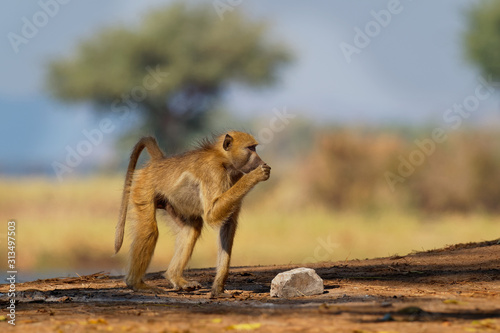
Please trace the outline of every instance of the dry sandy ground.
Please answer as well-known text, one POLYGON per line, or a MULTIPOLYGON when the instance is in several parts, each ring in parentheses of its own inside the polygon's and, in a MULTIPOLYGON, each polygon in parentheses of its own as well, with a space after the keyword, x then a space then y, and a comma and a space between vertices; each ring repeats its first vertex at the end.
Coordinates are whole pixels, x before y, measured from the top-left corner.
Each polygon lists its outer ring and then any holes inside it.
POLYGON ((186 275, 201 282, 204 288, 198 291, 181 293, 173 291, 159 273, 149 274, 147 278, 149 283, 165 288, 165 293, 157 295, 134 293, 126 289, 121 277, 116 277, 103 273, 77 278, 50 279, 17 284, 16 327, 8 324, 8 304, 7 285, 0 285, 0 332, 78 332, 97 331, 120 332, 220 332, 238 330, 253 332, 488 332, 500 332, 500 247, 498 240, 489 242, 457 245, 438 250, 388 258, 323 263, 311 265, 324 280, 325 290, 323 295, 288 299, 271 298, 269 294, 271 280, 278 273, 298 266, 237 267, 232 269, 226 288, 233 297, 221 299, 208 299, 209 288, 214 275, 213 269, 189 270, 186 275))

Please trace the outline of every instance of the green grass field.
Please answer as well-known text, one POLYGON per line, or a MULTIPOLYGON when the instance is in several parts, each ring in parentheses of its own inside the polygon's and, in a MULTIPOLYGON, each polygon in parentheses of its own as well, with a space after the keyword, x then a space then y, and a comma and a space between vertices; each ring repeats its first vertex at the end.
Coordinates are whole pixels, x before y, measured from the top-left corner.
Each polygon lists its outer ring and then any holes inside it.
MULTIPOLYGON (((259 206, 259 191, 250 194, 251 198, 242 213, 233 253, 232 266, 301 263, 308 263, 322 261, 372 258, 432 249, 455 243, 497 239, 500 233, 500 216, 480 215, 444 215, 432 218, 398 212, 332 212, 324 209, 311 207, 289 210, 271 210, 269 204, 259 206)), ((121 252, 113 258, 114 230, 120 202, 122 183, 121 177, 92 177, 94 178, 68 180, 64 182, 36 178, 0 179, 0 220, 4 224, 0 229, 2 247, 6 247, 7 222, 13 218, 17 223, 16 247, 17 265, 20 275, 35 278, 39 276, 82 274, 104 270, 120 274, 126 264, 126 256, 129 243, 128 238, 121 252)), ((189 267, 214 267, 216 253, 216 232, 207 226, 193 254, 189 267)), ((174 238, 166 224, 159 221, 160 237, 150 271, 166 269, 172 253, 174 238)), ((6 249, 0 252, 5 256, 6 249)))

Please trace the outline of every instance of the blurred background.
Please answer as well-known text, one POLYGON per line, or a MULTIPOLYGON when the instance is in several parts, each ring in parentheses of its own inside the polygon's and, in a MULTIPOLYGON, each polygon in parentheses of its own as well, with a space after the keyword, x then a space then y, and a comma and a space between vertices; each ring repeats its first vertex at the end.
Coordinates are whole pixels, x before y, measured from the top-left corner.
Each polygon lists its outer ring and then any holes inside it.
MULTIPOLYGON (((500 224, 500 107, 498 95, 500 71, 500 4, 494 1, 432 0, 316 1, 167 1, 97 1, 42 0, 6 3, 0 15, 0 73, 0 206, 2 267, 6 266, 7 221, 17 221, 16 262, 21 280, 92 273, 102 271, 121 274, 126 263, 126 250, 113 257, 114 231, 129 152, 140 136, 155 135, 166 152, 173 154, 195 146, 202 138, 231 129, 250 131, 260 142, 259 153, 273 168, 271 180, 258 186, 246 199, 234 248, 232 265, 298 264, 404 254, 454 243, 498 239, 500 224)), ((215 232, 207 227, 191 259, 190 267, 214 267, 216 253, 215 232)), ((160 237, 150 271, 166 269, 173 250, 173 234, 160 222, 160 237)))

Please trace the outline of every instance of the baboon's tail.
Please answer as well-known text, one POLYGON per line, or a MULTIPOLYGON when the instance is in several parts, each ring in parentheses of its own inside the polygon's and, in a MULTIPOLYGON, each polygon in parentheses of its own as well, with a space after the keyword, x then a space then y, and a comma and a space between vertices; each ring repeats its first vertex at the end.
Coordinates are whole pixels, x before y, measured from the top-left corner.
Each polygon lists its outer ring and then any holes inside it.
POLYGON ((151 137, 143 137, 134 147, 130 157, 130 159, 126 175, 122 197, 119 219, 116 227, 115 238, 115 255, 119 251, 123 243, 125 224, 130 193, 133 178, 133 174, 139 157, 143 149, 146 148, 151 157, 152 160, 156 160, 164 158, 164 154, 160 149, 155 138, 151 137))

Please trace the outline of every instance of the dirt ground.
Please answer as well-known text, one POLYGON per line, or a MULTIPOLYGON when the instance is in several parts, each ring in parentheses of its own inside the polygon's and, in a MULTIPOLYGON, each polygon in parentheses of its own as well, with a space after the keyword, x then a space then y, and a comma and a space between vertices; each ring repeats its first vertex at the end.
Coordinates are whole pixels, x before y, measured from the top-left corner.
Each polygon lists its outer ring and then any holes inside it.
POLYGON ((205 288, 194 292, 174 292, 159 273, 148 274, 147 279, 150 284, 165 288, 165 293, 157 295, 132 292, 125 288, 122 278, 103 273, 73 278, 39 280, 16 285, 16 327, 8 323, 8 285, 0 285, 0 332, 78 332, 97 331, 120 332, 219 332, 237 330, 261 332, 472 332, 500 332, 500 249, 499 240, 487 242, 455 245, 443 249, 387 258, 324 263, 311 265, 324 280, 325 291, 322 295, 289 299, 270 298, 270 282, 277 273, 299 266, 236 267, 232 269, 226 287, 231 298, 208 299, 209 289, 214 276, 214 269, 198 269, 187 271, 187 277, 200 281, 205 288))

